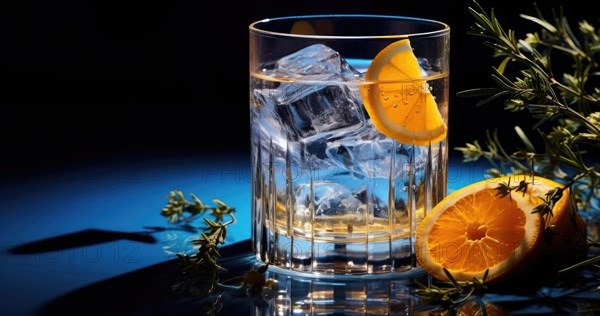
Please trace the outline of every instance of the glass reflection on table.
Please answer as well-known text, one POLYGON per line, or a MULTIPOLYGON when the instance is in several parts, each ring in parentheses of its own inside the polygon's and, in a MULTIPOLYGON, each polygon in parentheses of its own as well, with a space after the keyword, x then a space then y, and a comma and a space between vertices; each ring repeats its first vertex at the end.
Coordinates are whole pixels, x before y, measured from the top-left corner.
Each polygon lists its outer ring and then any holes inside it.
POLYGON ((418 303, 418 297, 413 294, 415 278, 423 283, 427 283, 428 277, 421 269, 415 269, 415 272, 400 278, 382 275, 370 275, 363 278, 338 276, 330 277, 316 274, 296 273, 270 267, 266 274, 267 279, 271 278, 277 281, 278 285, 272 299, 264 306, 255 306, 254 315, 328 315, 335 314, 402 315, 412 314, 418 303))

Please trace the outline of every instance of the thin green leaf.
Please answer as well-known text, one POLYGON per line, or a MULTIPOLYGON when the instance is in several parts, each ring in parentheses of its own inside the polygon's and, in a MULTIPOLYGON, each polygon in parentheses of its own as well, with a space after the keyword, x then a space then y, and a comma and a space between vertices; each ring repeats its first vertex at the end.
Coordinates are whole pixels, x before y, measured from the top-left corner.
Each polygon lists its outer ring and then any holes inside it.
POLYGON ((526 135, 523 131, 519 126, 515 126, 514 128, 517 134, 521 140, 524 144, 527 150, 531 152, 535 152, 535 150, 534 146, 526 135))
POLYGON ((425 290, 427 289, 427 287, 417 280, 414 281, 417 286, 422 289, 425 290))
POLYGON ((443 270, 445 274, 449 280, 456 288, 460 288, 460 286, 456 280, 448 270, 444 267, 443 270))
POLYGON ((217 204, 221 207, 228 208, 228 206, 223 202, 218 199, 213 199, 213 202, 217 204))
POLYGON ((513 52, 512 48, 508 47, 505 46, 500 44, 487 41, 483 41, 482 44, 491 48, 494 49, 494 57, 507 56, 511 56, 513 52), (500 54, 500 55, 497 54, 501 53, 500 54))
POLYGON ((490 102, 493 101, 493 100, 506 95, 510 95, 512 93, 509 91, 501 91, 491 96, 476 103, 476 106, 480 106, 490 102))
POLYGON ((600 262, 600 255, 597 255, 597 256, 587 259, 569 267, 562 269, 557 273, 562 274, 567 273, 580 268, 595 264, 600 262))
POLYGON ((477 97, 488 96, 496 93, 500 91, 500 89, 498 88, 476 88, 474 89, 470 89, 458 92, 456 95, 459 97, 477 97))
POLYGON ((504 89, 509 91, 510 92, 516 91, 517 90, 513 83, 508 82, 510 83, 508 83, 504 80, 502 80, 507 78, 500 74, 498 75, 491 75, 492 80, 499 86, 504 89))
POLYGON ((502 74, 504 73, 507 65, 512 58, 509 55, 502 60, 497 69, 498 69, 498 72, 502 74))
POLYGON ((537 130, 538 129, 543 125, 551 121, 552 121, 558 117, 558 115, 557 113, 553 113, 553 114, 548 115, 539 120, 532 128, 533 130, 537 130))
POLYGON ((209 227, 217 227, 221 226, 220 224, 214 221, 207 218, 203 218, 203 219, 209 227))
POLYGON ((558 30, 551 24, 539 18, 523 14, 520 14, 520 17, 533 22, 539 25, 544 28, 550 32, 554 34, 558 32, 558 30))
POLYGON ((568 35, 566 37, 571 44, 574 49, 576 48, 577 51, 583 54, 583 52, 579 49, 581 45, 577 38, 570 27, 566 17, 562 17, 561 20, 564 32, 568 35))

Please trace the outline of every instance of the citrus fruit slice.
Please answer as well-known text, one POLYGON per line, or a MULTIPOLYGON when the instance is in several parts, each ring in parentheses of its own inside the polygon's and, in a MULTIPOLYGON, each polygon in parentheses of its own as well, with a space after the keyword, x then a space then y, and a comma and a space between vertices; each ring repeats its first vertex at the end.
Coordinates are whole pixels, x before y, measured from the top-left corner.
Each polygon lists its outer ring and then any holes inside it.
POLYGON ((421 68, 416 57, 413 52, 408 39, 402 39, 389 45, 377 54, 370 65, 365 75, 365 80, 369 84, 362 85, 360 89, 364 105, 375 127, 383 134, 404 144, 413 144, 421 146, 437 143, 446 137, 447 127, 425 80, 422 80, 421 68))
MULTIPOLYGON (((448 280, 443 270, 445 268, 458 280, 469 280, 473 278, 482 278, 487 269, 489 272, 487 281, 509 278, 522 272, 539 258, 544 249, 544 218, 533 210, 542 203, 547 192, 562 186, 554 181, 537 177, 514 176, 509 183, 509 177, 502 177, 478 182, 457 190, 438 203, 419 225, 416 235, 416 256, 419 263, 429 274, 440 280, 448 280), (513 187, 518 185, 524 180, 528 186, 518 192, 514 190, 509 194, 502 196, 497 189, 503 183, 513 187)), ((569 213, 570 195, 566 189, 553 208, 553 214, 569 213)))

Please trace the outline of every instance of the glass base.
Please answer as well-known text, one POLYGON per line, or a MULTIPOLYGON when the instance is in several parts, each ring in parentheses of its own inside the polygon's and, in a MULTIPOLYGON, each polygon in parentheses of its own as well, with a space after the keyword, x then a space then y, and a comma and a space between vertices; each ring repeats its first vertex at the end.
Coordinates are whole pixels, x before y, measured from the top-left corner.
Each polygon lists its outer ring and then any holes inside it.
MULTIPOLYGON (((334 314, 385 315, 409 315, 422 303, 414 293, 415 280, 428 285, 430 276, 425 273, 423 269, 417 268, 399 273, 372 274, 362 275, 339 275, 301 272, 270 266, 264 274, 269 279, 275 280, 277 284, 275 291, 272 295, 273 299, 268 301, 266 306, 256 306, 254 315, 330 315, 334 314)), ((256 266, 264 264, 257 261, 256 266)))
MULTIPOLYGON (((427 276, 427 273, 421 268, 412 268, 399 272, 376 273, 364 274, 340 274, 316 272, 310 272, 298 271, 284 268, 271 264, 268 268, 268 272, 280 276, 284 276, 309 280, 338 281, 392 281, 390 280, 400 281, 404 280, 409 281, 427 276)), ((266 264, 259 260, 256 265, 258 266, 266 264)))
POLYGON ((405 238, 394 240, 387 239, 373 240, 351 240, 341 237, 337 240, 322 241, 293 238, 272 231, 267 227, 263 226, 261 232, 261 242, 253 242, 255 254, 259 260, 285 271, 304 273, 308 275, 363 276, 386 275, 390 274, 397 276, 412 272, 416 267, 416 259, 414 254, 412 238, 405 238))

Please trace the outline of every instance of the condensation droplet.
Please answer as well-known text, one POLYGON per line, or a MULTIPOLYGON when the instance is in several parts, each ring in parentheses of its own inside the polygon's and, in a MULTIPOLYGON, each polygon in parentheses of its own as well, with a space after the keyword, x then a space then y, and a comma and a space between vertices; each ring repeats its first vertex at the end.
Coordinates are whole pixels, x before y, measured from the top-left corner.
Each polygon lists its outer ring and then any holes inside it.
POLYGON ((398 103, 394 103, 393 106, 395 108, 397 108, 399 106, 398 103))

